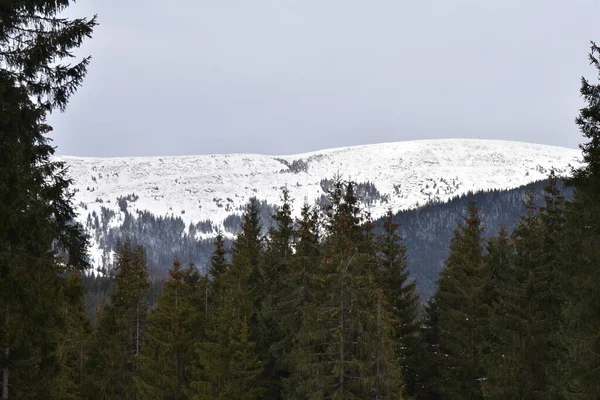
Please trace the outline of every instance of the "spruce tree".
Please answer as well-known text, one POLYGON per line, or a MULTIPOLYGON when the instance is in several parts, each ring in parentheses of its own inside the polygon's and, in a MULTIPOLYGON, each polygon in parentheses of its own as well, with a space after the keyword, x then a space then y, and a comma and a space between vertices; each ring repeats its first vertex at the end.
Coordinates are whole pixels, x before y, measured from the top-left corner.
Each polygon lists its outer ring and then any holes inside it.
POLYGON ((219 286, 222 276, 226 271, 228 267, 227 258, 227 250, 225 247, 225 242, 223 233, 219 230, 215 239, 213 251, 211 255, 208 273, 210 277, 209 292, 212 298, 219 290, 219 286))
MULTIPOLYGON (((563 280, 566 284, 567 300, 564 309, 565 324, 562 330, 562 343, 568 351, 568 360, 559 379, 568 397, 576 399, 595 398, 600 392, 600 293, 597 283, 600 279, 600 205, 600 82, 593 83, 582 77, 580 92, 587 105, 580 110, 576 122, 586 141, 580 147, 583 153, 584 165, 574 170, 572 181, 575 191, 575 199, 568 207, 562 259, 565 267, 563 280)), ((592 42, 589 56, 590 62, 600 76, 600 47, 592 42)))
POLYGON ((490 275, 483 293, 483 302, 490 310, 498 299, 499 295, 499 290, 498 286, 507 279, 507 275, 511 273, 511 262, 513 254, 513 248, 509 232, 504 225, 501 225, 497 235, 488 239, 486 247, 487 253, 485 257, 485 261, 490 275))
POLYGON ((170 278, 164 284, 162 293, 157 300, 157 306, 149 314, 144 334, 144 345, 139 357, 139 367, 135 379, 138 399, 184 400, 189 398, 193 362, 195 357, 191 350, 195 342, 203 339, 205 320, 205 297, 207 278, 201 276, 193 266, 183 269, 177 259, 169 271, 170 278))
POLYGON ((3 400, 10 398, 46 398, 51 395, 52 382, 59 370, 54 354, 66 322, 62 310, 66 300, 61 295, 67 273, 85 268, 85 238, 79 225, 73 223, 74 216, 69 189, 70 181, 65 177, 64 164, 50 160, 54 150, 49 144, 48 133, 52 128, 45 123, 46 114, 56 107, 64 109, 70 96, 80 84, 85 74, 89 58, 74 66, 59 64, 92 33, 96 20, 60 18, 56 16, 72 2, 26 1, 14 0, 0 4, 0 139, 0 271, 0 369, 2 380, 0 391, 3 400), (63 250, 68 256, 68 260, 57 260, 57 250, 63 250))
POLYGON ((475 203, 469 205, 468 216, 459 224, 450 243, 450 254, 446 262, 446 269, 442 272, 438 283, 439 287, 436 297, 439 312, 440 362, 440 379, 439 391, 444 399, 482 399, 481 381, 484 376, 481 352, 486 339, 483 328, 487 317, 487 311, 482 301, 482 293, 488 278, 488 274, 483 257, 483 247, 481 219, 475 203))
POLYGON ((311 302, 303 308, 303 322, 298 334, 295 353, 299 378, 292 398, 322 398, 345 399, 374 397, 383 398, 401 398, 402 380, 391 339, 391 322, 386 306, 387 302, 375 279, 377 262, 373 243, 369 244, 364 241, 370 236, 363 229, 360 211, 352 182, 345 184, 337 179, 330 195, 331 205, 327 208, 326 238, 323 245, 321 260, 316 269, 310 291, 311 302))
POLYGON ((20 87, 24 88, 29 96, 37 100, 36 104, 47 111, 57 108, 64 110, 69 98, 81 84, 90 61, 90 56, 74 64, 61 63, 67 59, 74 58, 73 50, 79 47, 86 38, 90 38, 94 28, 97 24, 96 18, 66 18, 60 15, 74 2, 70 0, 49 1, 45 0, 36 0, 30 1, 15 0, 3 2, 0 8, 0 73, 5 74, 20 87))
POLYGON ((566 291, 566 286, 564 280, 564 269, 563 256, 565 252, 566 212, 566 201, 560 189, 560 180, 552 170, 549 179, 549 183, 544 189, 544 203, 539 209, 539 215, 542 232, 542 241, 543 259, 539 278, 545 282, 542 311, 545 325, 546 345, 544 361, 544 373, 546 377, 547 384, 544 390, 544 398, 551 398, 562 399, 564 389, 560 377, 564 376, 563 369, 567 355, 567 351, 560 337, 560 331, 564 324, 563 313, 566 291))
POLYGON ((257 344, 261 359, 265 360, 264 378, 268 389, 268 397, 274 399, 281 398, 281 384, 288 374, 283 361, 285 356, 291 350, 288 346, 289 342, 284 340, 284 333, 279 323, 284 316, 280 304, 285 292, 285 278, 289 272, 292 262, 294 238, 295 234, 291 203, 288 190, 283 188, 281 198, 281 203, 272 217, 274 224, 269 230, 267 238, 267 244, 262 262, 263 298, 261 299, 259 312, 257 320, 257 344))
POLYGON ((486 358, 486 368, 489 376, 484 385, 486 397, 494 399, 547 399, 556 398, 552 388, 552 379, 548 373, 557 367, 559 353, 554 334, 560 323, 560 290, 557 279, 558 248, 551 243, 558 238, 562 229, 559 216, 561 212, 556 187, 552 185, 546 189, 546 205, 539 210, 534 204, 532 195, 527 196, 526 205, 527 213, 520 220, 511 238, 514 243, 514 252, 510 257, 510 266, 502 273, 498 275, 496 285, 497 295, 491 311, 490 324, 495 339, 490 343, 490 351, 486 358))
POLYGON ((68 301, 63 295, 68 273, 83 271, 86 267, 86 238, 80 225, 73 222, 75 218, 69 190, 70 181, 65 177, 64 164, 52 161, 53 150, 45 136, 51 129, 45 122, 45 112, 31 101, 26 90, 4 71, 0 69, 0 176, 0 371, 2 377, 0 391, 5 398, 38 398, 49 395, 52 382, 59 370, 54 354, 60 337, 59 330, 65 327, 63 307, 68 301), (59 252, 67 256, 59 258, 59 252))
POLYGON ((92 341, 90 355, 87 366, 89 372, 89 380, 86 386, 86 398, 94 399, 135 398, 135 387, 133 378, 139 367, 139 355, 143 346, 143 336, 146 323, 147 301, 150 285, 149 285, 146 261, 144 249, 140 246, 133 247, 128 240, 118 247, 116 263, 116 274, 115 278, 116 288, 110 295, 109 302, 101 312, 96 325, 92 341))
POLYGON ((313 355, 312 351, 307 351, 303 344, 309 342, 311 329, 307 329, 310 319, 304 315, 311 314, 308 310, 314 310, 318 285, 315 285, 320 254, 319 231, 319 221, 318 212, 305 203, 301 210, 301 217, 296 221, 297 229, 296 234, 297 240, 290 267, 286 270, 281 279, 281 287, 278 293, 278 301, 276 309, 281 337, 279 341, 273 344, 272 351, 280 360, 282 366, 287 372, 287 377, 283 377, 283 397, 287 399, 297 399, 296 393, 305 393, 304 384, 311 372, 310 364, 307 360, 313 355))
POLYGON ((56 353, 57 360, 60 366, 60 372, 52 387, 50 398, 63 399, 83 399, 82 393, 86 375, 85 366, 87 355, 89 339, 92 330, 82 299, 85 293, 85 289, 82 283, 82 276, 78 273, 71 273, 67 277, 64 293, 70 301, 63 305, 63 318, 65 326, 59 329, 60 338, 56 353))
POLYGON ((403 242, 403 238, 398 235, 399 224, 394 223, 392 210, 388 210, 383 227, 383 232, 377 239, 377 249, 379 253, 379 284, 384 290, 385 297, 390 304, 393 323, 393 339, 397 345, 396 352, 398 356, 408 396, 413 396, 415 392, 415 376, 416 356, 418 345, 418 338, 419 324, 418 320, 419 308, 419 296, 414 279, 410 282, 406 259, 406 248, 403 242))
POLYGON ((488 364, 497 354, 499 342, 491 322, 494 312, 494 308, 498 306, 504 285, 511 279, 512 269, 512 262, 514 251, 509 232, 503 224, 497 234, 486 241, 487 254, 485 256, 485 261, 489 274, 489 278, 482 292, 482 304, 486 309, 488 318, 482 321, 482 329, 485 333, 485 341, 482 348, 482 355, 486 371, 486 379, 482 382, 483 391, 489 396, 489 389, 493 382, 493 377, 494 371, 488 371, 492 367, 488 364), (487 376, 492 374, 492 378, 487 376))
POLYGON ((434 296, 427 301, 424 308, 422 320, 420 325, 418 354, 415 365, 415 391, 414 398, 420 400, 440 400, 442 397, 438 390, 440 378, 440 370, 439 366, 440 352, 439 325, 439 312, 436 297, 434 296))
POLYGON ((261 230, 258 215, 258 203, 253 198, 249 203, 242 219, 241 231, 233 244, 231 265, 219 279, 218 290, 215 294, 215 306, 209 317, 207 339, 197 344, 198 364, 197 370, 201 370, 202 374, 197 375, 192 383, 194 399, 259 399, 265 394, 265 385, 262 379, 265 364, 259 358, 252 330, 255 325, 257 309, 256 305, 257 301, 256 284, 260 281, 258 267, 260 262, 262 249, 260 236, 261 230))

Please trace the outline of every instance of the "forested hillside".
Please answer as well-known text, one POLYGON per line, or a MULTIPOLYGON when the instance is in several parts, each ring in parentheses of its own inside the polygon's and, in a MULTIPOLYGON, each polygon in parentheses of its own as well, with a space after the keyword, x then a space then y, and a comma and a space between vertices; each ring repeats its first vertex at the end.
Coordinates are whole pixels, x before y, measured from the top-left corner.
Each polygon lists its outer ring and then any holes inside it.
MULTIPOLYGON (((439 273, 443 268, 448 252, 448 245, 454 229, 471 201, 477 202, 486 229, 484 236, 490 236, 496 233, 502 224, 510 230, 524 210, 524 201, 528 192, 532 193, 535 203, 539 204, 543 197, 543 189, 549 181, 540 181, 517 189, 482 192, 457 197, 448 202, 431 203, 414 209, 396 213, 393 221, 400 225, 399 232, 404 238, 407 245, 408 268, 412 277, 416 278, 419 291, 424 299, 428 298, 433 291, 439 273)), ((128 239, 146 249, 149 271, 152 278, 160 279, 166 277, 173 259, 176 258, 185 264, 192 263, 202 271, 206 271, 212 249, 213 239, 195 239, 195 230, 202 230, 206 233, 217 233, 213 229, 214 224, 210 220, 186 227, 180 217, 156 217, 148 212, 141 212, 134 216, 125 210, 125 217, 121 225, 112 226, 108 224, 109 218, 102 217, 98 220, 98 240, 107 253, 116 250, 118 240, 128 239)), ((258 213, 262 229, 261 234, 266 235, 274 222, 271 217, 276 207, 263 201, 258 203, 258 213)), ((240 228, 241 218, 228 218, 225 225, 229 233, 237 234, 240 228)), ((372 221, 376 231, 382 229, 385 218, 372 221)), ((568 188, 564 193, 567 198, 572 198, 572 190, 568 188)), ((102 208, 102 215, 110 214, 110 210, 102 208)), ((356 196, 360 198, 360 191, 356 196)))
MULTIPOLYGON (((468 205, 472 202, 476 202, 484 229, 483 237, 488 238, 494 236, 502 225, 511 232, 519 217, 525 212, 525 200, 530 193, 535 205, 542 204, 544 193, 543 188, 547 186, 550 181, 545 180, 512 190, 498 190, 465 195, 456 198, 447 203, 430 204, 417 209, 397 213, 394 217, 394 222, 400 225, 399 232, 406 239, 408 268, 412 277, 416 278, 418 287, 423 299, 429 298, 435 288, 435 283, 444 267, 444 263, 448 256, 450 240, 457 225, 468 210, 468 205)), ((563 195, 568 199, 572 198, 572 188, 563 189, 563 195)), ((382 226, 384 219, 376 221, 376 226, 382 226)))

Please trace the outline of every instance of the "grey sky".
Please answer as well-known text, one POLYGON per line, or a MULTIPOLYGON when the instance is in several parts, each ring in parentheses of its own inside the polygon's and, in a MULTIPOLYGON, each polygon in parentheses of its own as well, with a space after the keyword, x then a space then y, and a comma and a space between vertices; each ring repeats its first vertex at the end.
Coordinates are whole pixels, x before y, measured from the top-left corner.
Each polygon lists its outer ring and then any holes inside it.
POLYGON ((50 116, 58 154, 89 156, 174 155, 242 152, 270 154, 289 154, 331 147, 428 138, 466 137, 505 139, 575 147, 582 139, 573 121, 582 103, 578 93, 581 75, 596 79, 587 59, 590 39, 600 41, 600 0, 185 0, 162 1, 80 0, 68 12, 73 15, 100 15, 95 35, 80 51, 93 57, 88 76, 65 113, 50 116))

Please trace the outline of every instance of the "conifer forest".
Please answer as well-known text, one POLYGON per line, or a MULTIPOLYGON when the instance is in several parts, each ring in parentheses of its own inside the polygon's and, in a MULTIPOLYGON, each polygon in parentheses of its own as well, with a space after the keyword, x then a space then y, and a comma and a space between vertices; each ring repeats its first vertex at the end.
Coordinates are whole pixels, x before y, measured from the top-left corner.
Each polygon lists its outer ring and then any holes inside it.
POLYGON ((600 48, 592 42, 588 57, 598 76, 581 80, 580 94, 585 102, 575 121, 582 135, 583 167, 574 168, 568 178, 550 173, 542 188, 523 192, 522 211, 511 225, 493 224, 482 217, 476 197, 461 208, 451 238, 435 245, 448 251, 443 267, 430 286, 420 286, 407 255, 412 238, 402 236, 398 210, 390 209, 384 219, 374 220, 357 199, 357 183, 341 175, 332 178, 326 201, 305 205, 295 219, 287 189, 272 213, 270 227, 263 229, 259 199, 248 202, 233 241, 219 234, 210 245, 211 256, 204 266, 171 259, 167 277, 150 277, 147 259, 151 244, 125 237, 115 244, 116 257, 112 271, 97 272, 88 264, 86 233, 76 221, 69 181, 63 164, 54 160, 47 115, 66 110, 71 95, 83 84, 90 58, 76 59, 75 52, 94 32, 96 17, 74 19, 62 16, 71 0, 1 0, 0 13, 0 399, 137 399, 141 400, 368 399, 470 400, 485 399, 600 399, 600 65, 600 48))

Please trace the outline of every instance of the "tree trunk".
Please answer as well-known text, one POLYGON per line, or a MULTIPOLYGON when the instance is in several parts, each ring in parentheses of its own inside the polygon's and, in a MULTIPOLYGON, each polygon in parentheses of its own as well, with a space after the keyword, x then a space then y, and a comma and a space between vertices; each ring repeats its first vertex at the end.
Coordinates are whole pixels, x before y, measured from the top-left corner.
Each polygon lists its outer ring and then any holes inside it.
POLYGON ((381 323, 380 312, 381 298, 382 290, 378 288, 377 312, 377 338, 379 342, 378 345, 376 357, 376 383, 377 387, 376 396, 376 400, 380 399, 381 386, 380 384, 381 380, 380 375, 380 362, 382 346, 381 331, 381 323))
POLYGON ((140 342, 140 319, 139 302, 139 298, 136 305, 136 350, 135 352, 136 358, 139 354, 140 342))
MULTIPOLYGON (((4 351, 4 365, 2 373, 3 378, 2 381, 2 400, 8 400, 9 392, 8 394, 9 386, 8 388, 9 382, 9 369, 8 365, 9 355, 9 350, 8 335, 7 333, 4 351)), ((8 326, 9 312, 9 308, 7 304, 6 309, 6 314, 5 318, 8 326)))
POLYGON ((3 369, 3 373, 2 392, 2 400, 8 400, 8 394, 9 374, 8 361, 9 353, 9 349, 7 346, 4 350, 4 354, 6 361, 6 363, 3 369))
POLYGON ((343 394, 344 390, 344 363, 345 359, 344 348, 344 288, 343 283, 340 289, 340 327, 341 331, 340 340, 340 363, 341 361, 339 377, 340 383, 340 387, 343 394))

